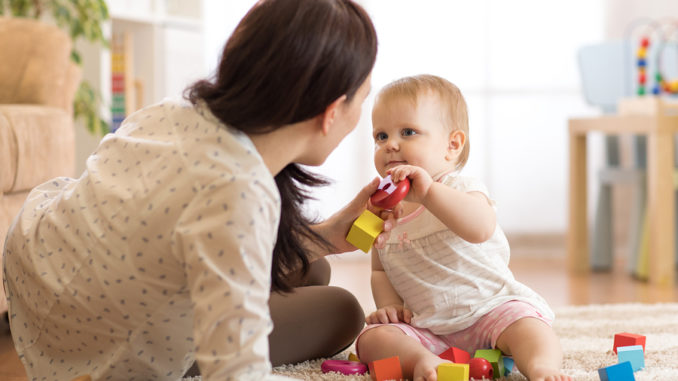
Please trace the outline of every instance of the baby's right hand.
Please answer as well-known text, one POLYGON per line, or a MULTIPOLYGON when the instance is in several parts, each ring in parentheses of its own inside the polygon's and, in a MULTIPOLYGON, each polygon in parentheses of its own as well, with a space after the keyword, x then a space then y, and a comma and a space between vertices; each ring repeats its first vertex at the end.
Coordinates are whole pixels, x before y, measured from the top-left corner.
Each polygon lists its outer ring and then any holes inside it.
POLYGON ((391 305, 380 308, 366 317, 366 324, 382 324, 403 322, 409 324, 411 321, 412 313, 409 309, 405 309, 403 305, 391 305))

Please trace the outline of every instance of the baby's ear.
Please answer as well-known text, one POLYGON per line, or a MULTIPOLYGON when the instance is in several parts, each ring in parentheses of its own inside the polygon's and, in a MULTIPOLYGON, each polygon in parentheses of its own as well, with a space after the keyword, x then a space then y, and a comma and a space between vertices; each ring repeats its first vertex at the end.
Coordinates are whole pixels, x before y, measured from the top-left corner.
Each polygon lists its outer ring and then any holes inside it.
POLYGON ((455 130, 450 133, 448 140, 448 152, 445 159, 452 160, 457 158, 461 152, 466 142, 466 136, 464 132, 460 130, 455 130))

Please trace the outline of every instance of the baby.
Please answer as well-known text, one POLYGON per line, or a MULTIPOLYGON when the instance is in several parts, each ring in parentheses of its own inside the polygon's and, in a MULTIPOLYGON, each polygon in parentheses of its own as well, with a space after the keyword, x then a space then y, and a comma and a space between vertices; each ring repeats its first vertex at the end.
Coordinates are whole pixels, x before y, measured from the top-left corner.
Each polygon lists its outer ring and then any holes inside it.
POLYGON ((411 188, 402 204, 403 215, 385 247, 372 250, 372 291, 378 310, 366 318, 368 325, 358 339, 357 348, 361 361, 366 362, 399 355, 405 378, 428 381, 437 379, 437 366, 445 361, 437 356, 452 346, 474 353, 477 349, 496 348, 513 357, 517 368, 531 381, 572 379, 561 373, 562 353, 559 340, 551 327, 554 314, 542 297, 515 279, 508 267, 510 249, 506 237, 496 221, 495 207, 485 186, 475 179, 457 176, 469 156, 469 138, 467 108, 459 89, 447 80, 430 75, 402 78, 390 84, 378 94, 372 114, 376 169, 382 176, 391 175, 395 183, 409 177, 411 188))

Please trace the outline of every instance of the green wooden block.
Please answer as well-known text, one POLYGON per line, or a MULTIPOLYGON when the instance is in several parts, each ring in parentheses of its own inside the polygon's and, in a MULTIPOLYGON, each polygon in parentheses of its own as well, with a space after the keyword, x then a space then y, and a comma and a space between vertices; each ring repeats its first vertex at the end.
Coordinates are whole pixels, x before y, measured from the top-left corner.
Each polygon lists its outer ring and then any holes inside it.
POLYGON ((504 366, 502 352, 498 349, 482 349, 480 350, 476 350, 474 357, 480 357, 485 359, 492 364, 495 379, 500 378, 504 375, 505 370, 504 366))

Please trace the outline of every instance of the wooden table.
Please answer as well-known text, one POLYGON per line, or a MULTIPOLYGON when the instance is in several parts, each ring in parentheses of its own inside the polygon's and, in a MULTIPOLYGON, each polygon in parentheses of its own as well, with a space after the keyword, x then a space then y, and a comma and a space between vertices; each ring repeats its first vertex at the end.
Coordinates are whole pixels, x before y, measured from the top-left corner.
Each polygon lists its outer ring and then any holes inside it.
POLYGON ((647 97, 634 100, 625 100, 620 102, 618 115, 589 118, 575 118, 569 120, 569 206, 568 263, 570 270, 579 273, 590 272, 587 208, 587 134, 591 132, 599 132, 607 134, 647 134, 647 217, 649 232, 649 282, 659 285, 674 286, 676 278, 675 243, 674 228, 676 221, 675 211, 674 166, 674 134, 678 133, 678 107, 657 97, 647 97))

